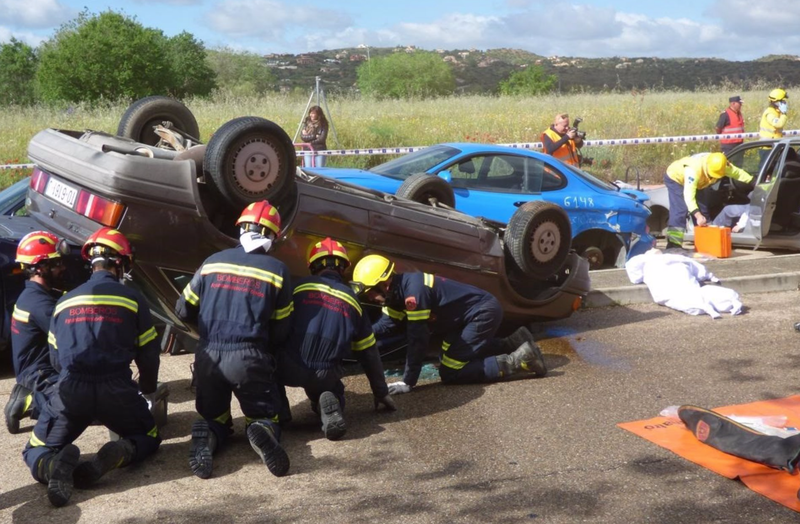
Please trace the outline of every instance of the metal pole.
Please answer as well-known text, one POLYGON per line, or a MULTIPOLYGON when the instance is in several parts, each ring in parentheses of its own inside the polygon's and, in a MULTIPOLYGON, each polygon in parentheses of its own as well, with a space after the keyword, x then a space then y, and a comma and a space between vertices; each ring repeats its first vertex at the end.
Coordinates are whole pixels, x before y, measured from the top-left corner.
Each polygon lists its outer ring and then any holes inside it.
POLYGON ((296 142, 304 123, 305 116, 306 116, 310 107, 315 94, 316 92, 312 91, 304 111, 301 116, 299 124, 295 134, 292 140, 293 143, 296 142))

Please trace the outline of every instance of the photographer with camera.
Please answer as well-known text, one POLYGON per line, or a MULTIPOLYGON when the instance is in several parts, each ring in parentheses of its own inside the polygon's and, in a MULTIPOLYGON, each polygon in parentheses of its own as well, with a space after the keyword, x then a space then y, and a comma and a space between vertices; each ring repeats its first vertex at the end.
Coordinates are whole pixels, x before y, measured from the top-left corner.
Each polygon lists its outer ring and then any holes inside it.
POLYGON ((586 134, 576 129, 582 120, 577 117, 572 127, 569 126, 569 115, 565 113, 556 116, 553 124, 541 134, 541 139, 545 153, 553 156, 565 163, 578 167, 581 165, 581 156, 579 150, 583 145, 583 141, 586 134))

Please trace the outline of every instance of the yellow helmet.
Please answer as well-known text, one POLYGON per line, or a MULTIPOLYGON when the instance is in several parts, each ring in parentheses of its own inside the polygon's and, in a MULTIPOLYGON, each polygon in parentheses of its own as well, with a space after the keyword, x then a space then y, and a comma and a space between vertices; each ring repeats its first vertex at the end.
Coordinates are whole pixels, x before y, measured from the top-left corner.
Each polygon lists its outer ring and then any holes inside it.
POLYGON ((780 88, 776 88, 771 91, 768 96, 770 102, 778 102, 788 98, 788 95, 785 90, 780 88))
POLYGON ((373 254, 365 256, 356 265, 353 272, 353 280, 360 283, 367 289, 371 288, 380 282, 384 282, 392 275, 394 267, 394 263, 382 256, 373 254))
POLYGON ((725 176, 726 168, 728 163, 727 158, 723 153, 715 152, 717 153, 710 153, 707 158, 706 161, 707 172, 710 177, 718 179, 725 176))

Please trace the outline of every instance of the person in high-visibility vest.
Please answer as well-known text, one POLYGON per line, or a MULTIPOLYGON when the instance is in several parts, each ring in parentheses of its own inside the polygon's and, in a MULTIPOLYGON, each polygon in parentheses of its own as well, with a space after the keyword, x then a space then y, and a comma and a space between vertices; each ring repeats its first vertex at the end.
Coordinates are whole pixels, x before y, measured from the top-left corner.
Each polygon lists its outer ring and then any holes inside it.
MULTIPOLYGON (((761 140, 779 139, 783 137, 783 130, 787 122, 788 104, 788 94, 784 89, 778 88, 772 90, 768 96, 769 104, 762 114, 759 127, 759 136, 761 140)), ((764 147, 759 150, 760 159, 762 164, 772 147, 764 147)))
MULTIPOLYGON (((720 114, 716 127, 716 133, 725 135, 730 134, 739 134, 744 133, 744 119, 741 110, 743 101, 739 95, 729 97, 729 107, 720 114)), ((737 166, 741 166, 743 158, 743 153, 735 155, 735 158, 730 155, 730 151, 738 145, 743 143, 743 138, 724 138, 720 140, 720 150, 728 159, 731 163, 737 166)))
POLYGON ((754 177, 742 169, 732 165, 722 153, 703 153, 685 157, 674 162, 668 167, 664 176, 664 182, 668 190, 669 202, 669 214, 666 232, 667 244, 667 249, 681 249, 685 232, 687 216, 691 216, 698 226, 704 226, 711 220, 707 211, 702 203, 698 205, 697 193, 726 176, 750 184, 754 177))
POLYGON ((580 167, 580 156, 577 150, 583 146, 583 140, 574 127, 570 127, 568 114, 560 114, 555 117, 554 122, 550 127, 541 134, 541 139, 545 153, 557 158, 564 163, 580 167))

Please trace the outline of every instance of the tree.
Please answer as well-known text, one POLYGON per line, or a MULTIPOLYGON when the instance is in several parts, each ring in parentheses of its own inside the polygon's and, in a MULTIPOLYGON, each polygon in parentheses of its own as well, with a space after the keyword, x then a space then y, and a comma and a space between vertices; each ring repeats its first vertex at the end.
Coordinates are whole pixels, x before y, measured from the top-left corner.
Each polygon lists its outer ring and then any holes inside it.
POLYGON ((36 79, 41 98, 46 101, 64 100, 70 102, 127 99, 137 99, 145 96, 169 93, 172 76, 171 65, 167 53, 167 40, 161 31, 145 28, 134 19, 121 14, 109 11, 91 17, 85 10, 76 19, 61 26, 52 39, 42 45, 36 79))
POLYGON ((273 89, 277 81, 275 77, 259 55, 247 52, 236 52, 227 47, 208 51, 208 62, 217 79, 217 84, 219 88, 226 91, 235 96, 246 96, 261 95, 273 89))
POLYGON ((374 58, 361 64, 357 69, 357 85, 364 95, 379 98, 425 98, 452 95, 455 88, 455 78, 452 70, 437 53, 417 51, 413 53, 398 52, 384 57, 374 58))
POLYGON ((204 46, 189 33, 184 31, 178 35, 167 40, 166 45, 166 51, 172 73, 170 85, 170 94, 178 98, 183 98, 189 95, 208 96, 216 86, 216 75, 209 62, 204 46))
POLYGON ((551 92, 556 88, 558 81, 557 75, 546 75, 544 69, 540 66, 533 66, 529 66, 522 70, 513 72, 506 80, 500 82, 499 86, 501 95, 518 95, 528 96, 544 94, 551 92))
POLYGON ((34 91, 34 80, 38 61, 34 49, 13 37, 9 43, 0 45, 0 105, 4 106, 14 104, 21 105, 30 104, 35 100, 34 91))

